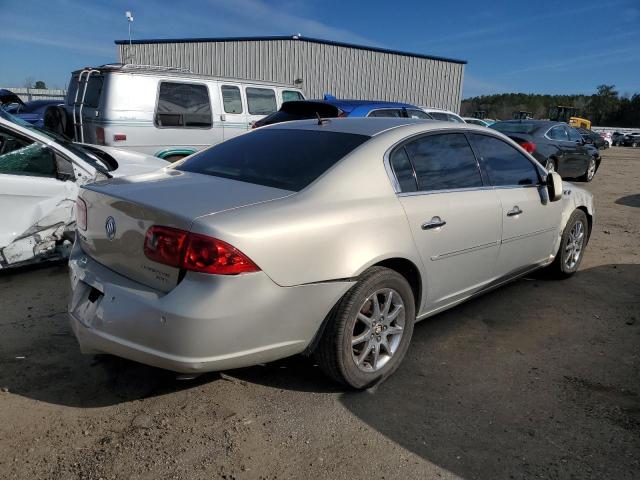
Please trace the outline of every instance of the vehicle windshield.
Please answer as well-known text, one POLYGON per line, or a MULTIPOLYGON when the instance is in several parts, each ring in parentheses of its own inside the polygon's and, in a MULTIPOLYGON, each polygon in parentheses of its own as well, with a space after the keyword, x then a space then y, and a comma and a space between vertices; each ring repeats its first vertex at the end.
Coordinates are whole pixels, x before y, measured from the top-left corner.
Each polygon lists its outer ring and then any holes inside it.
POLYGON ((530 134, 534 132, 539 126, 535 124, 530 123, 514 122, 498 122, 491 125, 490 128, 491 128, 506 134, 513 133, 519 133, 530 134))
POLYGON ((327 131, 266 128, 236 137, 193 155, 174 168, 178 170, 215 176, 291 191, 300 191, 316 179, 345 156, 370 138, 369 136, 327 131))
POLYGON ((83 160, 90 164, 99 171, 109 176, 109 166, 97 156, 89 150, 84 148, 79 144, 75 143, 52 131, 47 129, 40 128, 8 112, 0 107, 0 117, 15 124, 32 131, 45 136, 49 138, 68 150, 72 152, 83 160))

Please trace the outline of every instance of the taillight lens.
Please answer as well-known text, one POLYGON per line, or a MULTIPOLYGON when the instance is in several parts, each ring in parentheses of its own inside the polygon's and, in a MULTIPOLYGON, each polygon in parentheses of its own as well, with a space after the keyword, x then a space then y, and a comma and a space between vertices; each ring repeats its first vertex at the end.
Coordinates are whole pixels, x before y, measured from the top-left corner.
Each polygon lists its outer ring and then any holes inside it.
POLYGON ((96 143, 100 145, 104 145, 106 144, 105 139, 105 132, 103 127, 96 127, 96 143))
POLYGON ((531 154, 535 152, 536 151, 536 147, 535 143, 526 141, 528 142, 524 142, 520 143, 520 146, 526 151, 531 154))
POLYGON ((148 229, 145 239, 144 250, 146 256, 151 260, 171 266, 197 272, 224 275, 232 275, 250 272, 255 272, 261 270, 248 257, 231 245, 218 239, 200 234, 192 233, 169 227, 153 226, 148 229))
POLYGON ((78 229, 85 231, 87 228, 87 207, 85 202, 79 197, 77 197, 75 202, 76 206, 76 225, 78 229))

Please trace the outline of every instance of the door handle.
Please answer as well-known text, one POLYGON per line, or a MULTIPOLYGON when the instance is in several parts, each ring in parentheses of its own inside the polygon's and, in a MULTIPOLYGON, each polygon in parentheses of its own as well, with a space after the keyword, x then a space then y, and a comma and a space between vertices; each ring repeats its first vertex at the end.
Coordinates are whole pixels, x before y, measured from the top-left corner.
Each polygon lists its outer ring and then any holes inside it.
POLYGON ((442 220, 439 216, 433 216, 430 221, 423 223, 421 227, 423 230, 436 229, 442 227, 446 225, 446 221, 442 220))
POLYGON ((523 212, 517 205, 507 212, 507 216, 511 217, 512 216, 516 216, 522 214, 523 212))

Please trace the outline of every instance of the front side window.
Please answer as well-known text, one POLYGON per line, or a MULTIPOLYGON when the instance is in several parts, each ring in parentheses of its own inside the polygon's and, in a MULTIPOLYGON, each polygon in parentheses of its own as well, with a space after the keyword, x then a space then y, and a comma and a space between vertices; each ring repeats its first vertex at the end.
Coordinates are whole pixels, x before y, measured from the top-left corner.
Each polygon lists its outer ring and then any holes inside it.
POLYGON ((262 88, 246 87, 246 93, 249 113, 253 115, 267 115, 277 111, 277 105, 275 91, 271 89, 262 88))
POLYGON ((208 88, 204 85, 187 83, 167 82, 161 82, 159 91, 155 122, 159 127, 188 128, 208 128, 212 126, 212 116, 208 88))
POLYGON ((425 136, 405 145, 406 151, 414 167, 419 191, 425 191, 481 187, 482 180, 474 154, 464 134, 460 133, 450 133, 425 136))
POLYGON ((22 138, 17 136, 10 131, 0 130, 0 174, 24 175, 28 176, 49 177, 56 177, 57 172, 55 155, 53 151, 43 144, 22 138))
POLYGON ((380 109, 369 112, 368 117, 385 117, 398 118, 403 117, 402 110, 398 109, 380 109))
POLYGON ((297 101, 304 100, 304 98, 300 92, 296 91, 293 91, 285 90, 283 91, 282 92, 282 98, 283 102, 292 101, 297 101))
POLYGON ((236 86, 223 85, 221 87, 221 91, 223 102, 223 106, 225 113, 234 114, 239 114, 243 112, 242 100, 241 97, 240 88, 236 86))
POLYGON ((369 136, 327 131, 314 131, 290 129, 258 129, 247 134, 236 137, 195 154, 175 168, 179 170, 232 179, 239 181, 292 191, 299 191, 311 183, 345 156, 370 138, 369 136))
POLYGON ((569 140, 573 142, 580 142, 582 141, 582 137, 580 134, 576 129, 572 128, 567 128, 568 132, 569 140))
POLYGON ((537 170, 531 161, 514 147, 499 139, 486 135, 472 134, 473 141, 481 158, 482 165, 486 172, 491 184, 495 186, 516 186, 537 185, 539 181, 537 170))

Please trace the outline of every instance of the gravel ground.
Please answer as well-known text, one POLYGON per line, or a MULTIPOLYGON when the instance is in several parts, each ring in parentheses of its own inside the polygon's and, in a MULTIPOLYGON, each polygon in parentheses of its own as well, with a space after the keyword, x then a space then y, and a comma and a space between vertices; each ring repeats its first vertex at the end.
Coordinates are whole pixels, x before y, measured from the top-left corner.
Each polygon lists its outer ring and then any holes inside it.
POLYGON ((81 355, 64 316, 68 292, 66 267, 61 264, 0 275, 0 477, 32 479, 168 478, 187 479, 365 478, 369 479, 446 478, 593 478, 638 479, 640 470, 640 149, 615 148, 604 151, 602 167, 588 188, 596 195, 596 225, 579 274, 564 282, 552 281, 539 276, 524 279, 418 324, 408 356, 396 374, 379 388, 361 393, 347 392, 324 378, 309 360, 297 356, 272 364, 200 377, 194 381, 178 381, 173 374, 112 357, 81 355))

